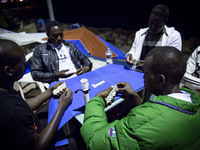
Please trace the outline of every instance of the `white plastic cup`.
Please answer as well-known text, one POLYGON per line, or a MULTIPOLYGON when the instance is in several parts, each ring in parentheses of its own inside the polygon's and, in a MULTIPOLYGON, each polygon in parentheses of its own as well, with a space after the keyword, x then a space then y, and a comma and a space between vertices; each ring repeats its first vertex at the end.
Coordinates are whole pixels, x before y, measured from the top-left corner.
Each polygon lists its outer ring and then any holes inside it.
POLYGON ((84 78, 80 80, 83 92, 84 91, 85 91, 89 90, 89 86, 88 79, 84 78))
POLYGON ((87 104, 88 103, 90 99, 89 98, 89 94, 88 89, 89 91, 89 86, 88 79, 84 78, 80 80, 82 88, 83 94, 84 92, 84 96, 85 104, 87 104))

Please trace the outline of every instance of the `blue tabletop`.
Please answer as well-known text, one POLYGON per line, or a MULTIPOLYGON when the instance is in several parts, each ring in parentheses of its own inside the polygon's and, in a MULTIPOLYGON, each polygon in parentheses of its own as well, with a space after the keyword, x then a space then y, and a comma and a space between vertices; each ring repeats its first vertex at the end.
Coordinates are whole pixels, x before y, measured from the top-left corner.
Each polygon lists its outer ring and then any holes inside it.
MULTIPOLYGON (((81 88, 81 84, 80 81, 83 77, 88 79, 90 91, 89 92, 90 98, 94 97, 95 95, 105 89, 111 87, 109 86, 114 85, 119 82, 128 82, 130 85, 136 92, 144 88, 143 75, 143 73, 137 72, 134 70, 125 69, 124 65, 121 65, 111 64, 89 72, 73 78, 69 79, 66 80, 66 86, 72 90, 73 94, 73 98, 72 103, 67 109, 61 121, 58 129, 59 129, 74 116, 78 114, 78 113, 82 113, 82 111, 85 105, 84 97, 82 92, 80 91, 76 93, 73 92, 81 88), (91 85, 96 84, 101 83, 100 82, 104 83, 96 87, 95 87, 91 85)), ((53 97, 50 101, 49 106, 49 110, 48 121, 49 123, 53 116, 56 111, 58 104, 58 99, 53 99, 53 97)), ((59 82, 54 82, 50 84, 50 88, 51 87, 57 83, 62 81, 57 81, 59 82)))

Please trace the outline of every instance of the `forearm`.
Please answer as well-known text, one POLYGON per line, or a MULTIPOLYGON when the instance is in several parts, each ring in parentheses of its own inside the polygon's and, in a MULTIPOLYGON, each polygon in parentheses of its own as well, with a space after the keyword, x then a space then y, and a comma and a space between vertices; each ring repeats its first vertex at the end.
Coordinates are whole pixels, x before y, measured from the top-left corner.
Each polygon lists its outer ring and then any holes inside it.
POLYGON ((88 71, 86 72, 91 71, 92 67, 92 64, 90 60, 85 56, 83 59, 83 63, 84 61, 83 65, 84 67, 88 67, 88 71))
POLYGON ((134 93, 127 96, 128 102, 131 102, 132 103, 134 107, 140 105, 142 101, 142 99, 135 91, 134 93))
POLYGON ((49 83, 55 81, 59 80, 58 79, 55 75, 55 73, 47 72, 45 72, 33 70, 31 72, 32 78, 36 81, 45 82, 49 83))
POLYGON ((45 127, 39 135, 35 135, 35 150, 45 149, 50 143, 54 136, 58 128, 60 122, 65 111, 62 110, 58 108, 55 113, 52 119, 49 124, 45 127))
POLYGON ((133 55, 129 53, 128 55, 127 53, 126 60, 127 61, 132 61, 133 60, 132 56, 133 55))
POLYGON ((31 109, 31 110, 35 110, 36 109, 48 99, 52 94, 52 90, 51 89, 47 89, 46 91, 41 94, 37 96, 26 100, 27 103, 31 109))

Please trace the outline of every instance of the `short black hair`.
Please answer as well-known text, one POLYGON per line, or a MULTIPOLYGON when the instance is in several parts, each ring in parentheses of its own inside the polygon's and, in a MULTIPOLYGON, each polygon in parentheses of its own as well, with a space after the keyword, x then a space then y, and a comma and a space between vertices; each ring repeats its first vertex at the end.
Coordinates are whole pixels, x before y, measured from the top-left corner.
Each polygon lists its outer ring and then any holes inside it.
POLYGON ((165 47, 157 47, 151 50, 147 55, 147 57, 152 56, 152 60, 150 66, 151 68, 154 73, 160 73, 164 75, 168 81, 172 83, 173 84, 179 84, 186 70, 186 59, 182 53, 181 51, 174 47, 167 46, 165 47))
POLYGON ((169 9, 166 5, 162 4, 160 4, 156 5, 156 6, 152 8, 151 13, 152 15, 152 13, 160 17, 163 17, 165 20, 165 24, 167 22, 169 15, 169 9))
POLYGON ((0 39, 0 73, 2 73, 3 69, 6 65, 14 66, 15 65, 19 62, 19 57, 17 57, 19 52, 19 48, 21 52, 22 51, 23 51, 18 44, 12 41, 4 39, 0 39))
POLYGON ((46 26, 47 32, 49 32, 50 28, 50 27, 55 26, 61 26, 61 23, 55 20, 53 21, 48 22, 46 26))

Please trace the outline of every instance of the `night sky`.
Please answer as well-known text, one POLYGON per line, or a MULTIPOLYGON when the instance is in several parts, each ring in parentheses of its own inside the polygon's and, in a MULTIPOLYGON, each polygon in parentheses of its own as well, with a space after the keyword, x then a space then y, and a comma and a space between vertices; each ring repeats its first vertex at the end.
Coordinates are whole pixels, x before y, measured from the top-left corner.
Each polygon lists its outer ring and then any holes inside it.
MULTIPOLYGON (((166 4, 169 8, 170 11, 169 20, 166 26, 173 27, 180 32, 183 38, 187 39, 191 37, 195 37, 200 38, 200 32, 199 28, 200 24, 199 17, 200 12, 199 7, 199 1, 195 0, 186 1, 182 0, 120 0, 83 0, 52 0, 53 7, 55 19, 63 23, 78 23, 89 26, 103 28, 119 28, 131 30, 136 31, 142 28, 147 27, 149 15, 152 8, 159 3, 166 4)), ((37 19, 42 18, 46 20, 49 19, 47 4, 47 0, 32 0, 31 2, 36 4, 34 10, 30 10, 30 12, 26 12, 21 14, 22 16, 26 15, 30 19, 34 18, 37 19)))
POLYGON ((165 4, 169 7, 170 13, 169 20, 167 24, 168 26, 172 26, 176 28, 181 34, 184 38, 188 38, 192 36, 200 37, 199 22, 199 14, 200 14, 198 6, 199 6, 198 1, 187 1, 165 0, 134 0, 130 1, 130 0, 113 1, 109 0, 105 1, 80 1, 52 0, 55 18, 56 19, 61 22, 70 23, 78 23, 90 26, 97 27, 103 27, 120 28, 138 31, 141 28, 147 27, 148 18, 151 10, 155 5, 160 3, 165 4))

